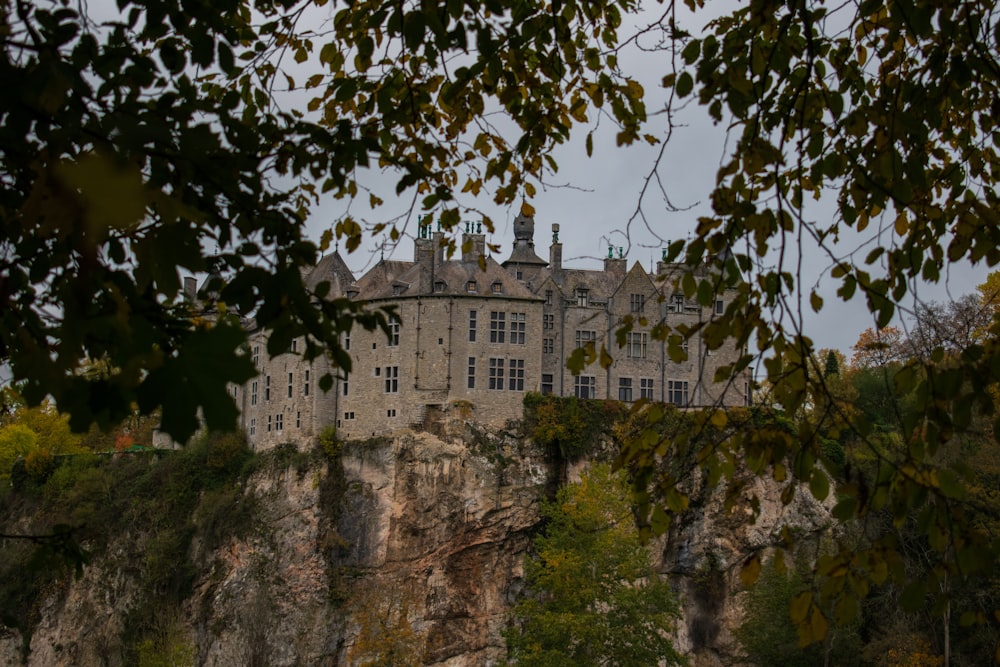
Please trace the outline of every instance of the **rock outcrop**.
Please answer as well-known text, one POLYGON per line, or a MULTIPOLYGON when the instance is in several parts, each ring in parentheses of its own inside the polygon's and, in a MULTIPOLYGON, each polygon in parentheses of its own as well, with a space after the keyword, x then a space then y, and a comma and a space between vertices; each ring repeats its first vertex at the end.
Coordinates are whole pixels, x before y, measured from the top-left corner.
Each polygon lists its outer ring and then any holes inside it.
MULTIPOLYGON (((395 647, 408 658, 395 663, 447 667, 499 665, 505 653, 502 635, 509 609, 522 590, 522 561, 539 526, 539 509, 552 473, 544 453, 513 433, 483 433, 457 422, 440 435, 405 431, 388 438, 347 444, 338 458, 288 461, 276 457, 249 476, 243 501, 253 503, 252 530, 217 543, 196 537, 191 546, 195 571, 189 594, 178 609, 162 611, 163 642, 197 665, 356 665, 367 652, 395 647)), ((723 510, 720 499, 704 498, 699 510, 656 546, 663 571, 674 579, 686 611, 677 636, 678 646, 702 665, 731 664, 734 650, 728 628, 737 621, 736 572, 747 552, 772 542, 784 524, 815 531, 825 522, 826 511, 806 494, 791 506, 781 506, 776 488, 756 487, 761 509, 756 523, 723 510)), ((122 535, 79 577, 47 591, 24 665, 122 665, 121 634, 139 593, 132 535, 122 535)), ((0 654, 7 664, 20 664, 20 636, 11 630, 0 636, 0 654)))

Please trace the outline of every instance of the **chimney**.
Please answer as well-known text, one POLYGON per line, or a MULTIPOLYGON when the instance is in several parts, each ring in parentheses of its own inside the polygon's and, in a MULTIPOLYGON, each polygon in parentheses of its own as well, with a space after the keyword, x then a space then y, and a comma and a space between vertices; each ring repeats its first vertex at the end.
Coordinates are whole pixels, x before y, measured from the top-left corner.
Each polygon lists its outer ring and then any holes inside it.
POLYGON ((184 297, 190 302, 195 302, 197 299, 197 280, 193 277, 184 277, 184 297))
POLYGON ((561 274, 562 268, 562 245, 559 241, 558 237, 559 229, 559 224, 552 224, 552 231, 553 236, 550 248, 550 256, 549 267, 552 272, 557 275, 561 274))
POLYGON ((608 245, 608 255, 604 262, 604 268, 605 272, 613 274, 620 277, 626 275, 627 261, 623 255, 623 247, 618 247, 618 257, 614 257, 614 246, 608 245))
POLYGON ((415 240, 414 251, 414 261, 418 264, 430 268, 433 262, 435 249, 435 241, 432 237, 430 229, 430 223, 429 216, 418 221, 418 236, 415 240))
POLYGON ((481 223, 477 223, 467 222, 465 232, 462 237, 462 262, 478 263, 480 258, 486 256, 486 252, 485 235, 481 233, 481 223), (473 224, 479 224, 474 232, 473 230, 473 224))

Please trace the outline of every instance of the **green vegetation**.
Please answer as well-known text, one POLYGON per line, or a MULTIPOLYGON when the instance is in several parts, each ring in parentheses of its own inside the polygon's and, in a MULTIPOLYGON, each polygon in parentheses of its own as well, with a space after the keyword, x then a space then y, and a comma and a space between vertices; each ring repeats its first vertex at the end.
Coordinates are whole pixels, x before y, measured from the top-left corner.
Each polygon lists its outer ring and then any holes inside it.
POLYGON ((612 434, 614 424, 624 418, 628 407, 616 401, 578 399, 574 397, 545 396, 530 392, 524 398, 525 415, 524 420, 526 433, 536 443, 564 460, 572 461, 598 452, 603 440, 612 434))
POLYGON ((513 609, 511 625, 506 634, 511 662, 522 667, 596 667, 600 665, 654 665, 664 660, 669 664, 683 664, 667 636, 677 616, 677 603, 668 582, 661 579, 651 566, 651 553, 639 538, 629 506, 627 483, 622 475, 612 473, 608 465, 596 464, 583 474, 581 482, 561 488, 554 503, 544 504, 545 533, 534 540, 536 556, 525 561, 527 594, 513 609))
POLYGON ((65 534, 65 543, 44 542, 40 547, 25 540, 5 540, 0 548, 0 606, 5 624, 21 629, 26 645, 39 619, 41 599, 59 589, 74 567, 95 556, 111 558, 107 548, 113 543, 128 550, 126 555, 115 553, 112 560, 138 578, 138 595, 127 615, 122 650, 130 664, 152 664, 153 655, 187 655, 190 650, 168 621, 190 592, 197 566, 191 543, 196 536, 206 550, 253 529, 255 499, 244 491, 244 483, 253 466, 253 457, 239 436, 214 434, 204 436, 183 450, 156 453, 144 452, 105 456, 78 456, 65 459, 45 480, 33 480, 20 491, 9 491, 1 498, 4 517, 32 516, 31 531, 37 535, 65 534))

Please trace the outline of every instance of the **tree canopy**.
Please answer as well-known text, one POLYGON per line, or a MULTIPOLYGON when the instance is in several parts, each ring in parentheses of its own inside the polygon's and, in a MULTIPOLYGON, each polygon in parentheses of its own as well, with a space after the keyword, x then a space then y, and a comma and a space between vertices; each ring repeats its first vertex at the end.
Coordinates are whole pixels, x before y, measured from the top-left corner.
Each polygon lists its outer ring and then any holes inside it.
MULTIPOLYGON (((303 235, 303 220, 319 197, 361 197, 363 168, 388 170, 396 180, 396 194, 453 231, 463 212, 456 196, 487 196, 529 214, 540 183, 557 169, 552 148, 581 136, 589 154, 596 124, 614 124, 618 145, 669 142, 676 110, 700 106, 729 136, 710 202, 691 239, 672 243, 667 256, 692 268, 678 282, 685 295, 708 307, 722 290, 732 290, 724 312, 697 328, 709 350, 733 343, 748 353, 716 379, 732 378, 758 360, 774 401, 793 414, 804 407, 835 415, 837 400, 824 401, 823 365, 802 325, 804 308, 823 309, 820 291, 801 271, 807 248, 829 262, 822 278, 838 281, 838 297, 864 301, 878 330, 890 325, 918 281, 938 282, 953 262, 1000 263, 998 211, 998 19, 989 0, 866 0, 832 5, 815 0, 758 0, 721 7, 703 0, 663 1, 634 28, 640 5, 634 0, 387 2, 376 0, 331 6, 324 0, 119 0, 113 16, 100 20, 64 0, 3 1, 0 75, 10 96, 0 112, 0 353, 33 404, 50 394, 77 427, 162 408, 163 428, 181 439, 194 430, 199 408, 210 428, 232 425, 237 411, 225 388, 253 375, 238 317, 249 317, 270 333, 268 352, 287 351, 293 337, 306 336, 305 355, 329 354, 344 369, 351 363, 338 338, 355 324, 378 327, 383 317, 303 284, 302 272, 336 236, 355 249, 366 232, 350 215, 337 219, 318 244, 303 235), (640 32, 655 45, 667 107, 650 112, 648 93, 618 57, 640 32), (195 317, 180 296, 182 273, 225 275, 211 283, 215 306, 210 318, 195 317), (278 88, 310 91, 312 99, 299 109, 279 102, 278 88), (92 378, 77 371, 86 358, 106 362, 108 372, 92 378), (328 13, 320 26, 305 19, 315 7, 328 13), (809 205, 817 198, 833 202, 834 213, 809 205), (719 13, 704 27, 701 10, 708 5, 719 13), (304 79, 291 63, 316 66, 304 79)), ((858 517, 889 507, 897 521, 916 510, 938 560, 939 576, 967 576, 994 566, 998 544, 970 528, 963 472, 940 455, 963 433, 995 418, 999 356, 996 319, 962 350, 936 348, 925 358, 907 360, 893 378, 894 391, 915 396, 901 429, 907 450, 886 462, 870 488, 850 476, 837 482, 839 517, 858 517)), ((794 476, 824 496, 830 491, 817 432, 824 423, 804 419, 793 442, 773 443, 753 432, 737 432, 697 457, 711 480, 721 480, 744 455, 782 472, 790 456, 794 476)), ((641 471, 665 455, 655 438, 637 438, 621 462, 641 471)), ((640 495, 645 513, 661 508, 654 528, 665 529, 666 478, 651 477, 654 486, 640 495)), ((874 426, 853 414, 837 423, 865 439, 874 426)), ((407 231, 404 219, 369 230, 396 239, 407 231)), ((870 552, 869 572, 880 572, 888 547, 870 552)), ((677 349, 681 339, 666 326, 661 333, 677 349)), ((703 415, 721 429, 725 413, 703 415)))

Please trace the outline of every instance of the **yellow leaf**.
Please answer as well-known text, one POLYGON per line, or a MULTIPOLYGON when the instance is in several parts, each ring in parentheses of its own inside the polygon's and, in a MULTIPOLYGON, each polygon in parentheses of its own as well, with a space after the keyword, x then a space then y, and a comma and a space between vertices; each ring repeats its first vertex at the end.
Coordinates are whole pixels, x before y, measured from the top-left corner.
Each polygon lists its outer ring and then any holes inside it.
POLYGON ((905 212, 900 212, 895 221, 894 227, 897 235, 902 236, 906 235, 908 228, 908 221, 905 212))
POLYGON ((744 587, 748 588, 754 584, 759 577, 761 570, 761 564, 759 555, 755 555, 744 562, 739 575, 742 583, 744 587))
POLYGON ((711 424, 718 429, 723 429, 729 421, 726 412, 723 410, 715 410, 711 416, 710 421, 711 424))
POLYGON ((812 592, 805 591, 798 594, 792 599, 790 607, 790 618, 795 625, 802 624, 806 618, 812 602, 812 592))
POLYGON ((521 206, 521 214, 532 218, 535 214, 535 210, 532 205, 525 201, 521 206))

